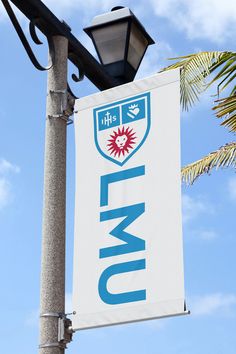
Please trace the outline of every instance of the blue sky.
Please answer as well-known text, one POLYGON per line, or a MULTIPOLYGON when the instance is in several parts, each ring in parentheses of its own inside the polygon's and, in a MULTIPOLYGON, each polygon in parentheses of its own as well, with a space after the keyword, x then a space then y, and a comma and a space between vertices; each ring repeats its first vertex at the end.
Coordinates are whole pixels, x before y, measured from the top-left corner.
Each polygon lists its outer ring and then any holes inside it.
MULTIPOLYGON (((30 354, 37 351, 38 341, 38 322, 43 173, 46 84, 46 73, 39 72, 31 65, 13 28, 0 5, 1 74, 0 117, 1 122, 0 137, 0 180, 1 286, 0 301, 2 305, 1 346, 3 353, 30 354)), ((183 186, 183 227, 186 299, 188 307, 193 313, 189 316, 158 320, 141 323, 77 332, 67 352, 73 354, 80 353, 89 354, 95 351, 99 354, 117 353, 132 354, 198 354, 236 354, 236 288, 234 272, 236 265, 235 251, 236 247, 235 229, 236 177, 232 169, 222 171, 212 172, 211 176, 203 176, 191 187, 183 186)), ((95 1, 61 0, 44 0, 50 9, 70 24, 73 32, 90 51, 95 53, 90 40, 82 31, 83 27, 88 26, 95 15, 108 11, 115 5, 129 6, 145 26, 157 44, 149 48, 136 78, 141 78, 156 72, 168 63, 166 58, 204 50, 232 50, 235 41, 236 9, 232 5, 232 0, 221 1, 217 0, 148 0, 116 2, 112 0, 95 1)), ((182 113, 181 128, 182 165, 191 162, 216 149, 225 143, 234 140, 234 136, 221 126, 211 110, 214 88, 189 112, 182 113)), ((68 128, 67 203, 67 310, 71 309, 73 246, 74 172, 74 128, 71 124, 68 128)), ((97 92, 96 88, 87 79, 82 83, 73 85, 74 90, 79 97, 97 92)), ((46 45, 42 48, 35 48, 42 62, 47 63, 46 45)), ((28 36, 27 21, 20 14, 21 23, 28 36)))

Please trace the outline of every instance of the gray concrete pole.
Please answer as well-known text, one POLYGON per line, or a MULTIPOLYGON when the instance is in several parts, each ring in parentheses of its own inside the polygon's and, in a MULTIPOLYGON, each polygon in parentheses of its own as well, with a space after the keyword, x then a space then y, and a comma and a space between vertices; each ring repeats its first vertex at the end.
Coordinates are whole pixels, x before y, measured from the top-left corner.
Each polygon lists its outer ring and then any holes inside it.
POLYGON ((67 106, 67 66, 68 44, 67 40, 63 37, 54 35, 53 39, 55 47, 55 64, 48 72, 47 105, 47 110, 45 144, 44 196, 43 215, 42 258, 41 269, 40 325, 40 354, 64 354, 64 348, 57 347, 58 343, 58 321, 57 314, 65 312, 65 233, 66 189, 66 130, 67 126, 66 122, 63 118, 63 111, 67 106))

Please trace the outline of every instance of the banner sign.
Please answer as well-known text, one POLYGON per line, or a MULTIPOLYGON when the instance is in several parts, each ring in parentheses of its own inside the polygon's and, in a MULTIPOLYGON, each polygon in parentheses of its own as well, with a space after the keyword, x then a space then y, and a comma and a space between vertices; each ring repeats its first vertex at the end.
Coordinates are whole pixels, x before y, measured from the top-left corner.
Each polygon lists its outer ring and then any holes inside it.
POLYGON ((179 70, 174 70, 121 86, 77 100, 75 110, 76 164, 75 229, 73 295, 73 330, 82 329, 182 314, 186 313, 184 299, 181 205, 180 148, 180 107, 179 70))

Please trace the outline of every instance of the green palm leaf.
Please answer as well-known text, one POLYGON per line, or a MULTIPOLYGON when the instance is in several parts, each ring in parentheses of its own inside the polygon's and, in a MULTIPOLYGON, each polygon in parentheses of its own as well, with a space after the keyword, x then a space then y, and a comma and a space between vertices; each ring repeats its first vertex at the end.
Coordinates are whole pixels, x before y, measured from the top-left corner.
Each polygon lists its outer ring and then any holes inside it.
POLYGON ((232 142, 223 146, 218 150, 213 152, 201 159, 182 168, 181 172, 183 181, 188 184, 192 184, 199 176, 205 173, 209 173, 213 168, 219 169, 218 168, 228 167, 233 166, 231 167, 236 167, 236 143, 232 142))
POLYGON ((234 93, 232 96, 220 99, 215 102, 219 103, 212 109, 217 111, 216 114, 217 117, 220 118, 226 117, 224 121, 220 124, 227 127, 228 127, 231 132, 236 132, 236 96, 234 93))
MULTIPOLYGON (((222 91, 235 79, 236 75, 236 55, 235 53, 231 53, 231 54, 227 60, 225 65, 223 67, 218 73, 212 80, 209 84, 208 86, 219 80, 221 80, 221 81, 218 85, 218 91, 222 91)), ((223 63, 219 64, 222 65, 223 63)))
MULTIPOLYGON (((191 106, 199 99, 199 95, 213 84, 218 82, 218 94, 232 84, 236 78, 236 52, 223 52, 216 51, 212 52, 203 52, 170 59, 179 60, 161 71, 172 70, 170 69, 181 68, 180 84, 181 102, 183 109, 186 110, 191 106), (214 72, 217 74, 207 83, 206 79, 214 72)), ((227 167, 231 166, 236 167, 236 141, 223 146, 218 150, 213 152, 201 159, 182 168, 182 180, 188 184, 192 184, 201 174, 208 173, 214 168, 227 167)), ((230 131, 236 132, 236 85, 232 85, 234 86, 228 97, 217 100, 213 109, 216 113, 216 117, 224 119, 221 125, 228 127, 230 131)))
POLYGON ((181 92, 181 103, 184 110, 188 110, 188 108, 194 104, 198 99, 200 94, 205 90, 213 83, 217 80, 222 80, 220 84, 224 84, 224 88, 232 81, 232 77, 235 73, 236 68, 235 64, 236 60, 236 53, 232 52, 225 52, 216 51, 212 52, 202 52, 174 58, 170 58, 170 60, 179 60, 173 64, 162 70, 163 71, 169 70, 177 68, 181 68, 180 88, 181 92), (206 83, 206 79, 211 73, 219 68, 222 64, 225 64, 222 70, 218 72, 215 78, 208 84, 206 83))

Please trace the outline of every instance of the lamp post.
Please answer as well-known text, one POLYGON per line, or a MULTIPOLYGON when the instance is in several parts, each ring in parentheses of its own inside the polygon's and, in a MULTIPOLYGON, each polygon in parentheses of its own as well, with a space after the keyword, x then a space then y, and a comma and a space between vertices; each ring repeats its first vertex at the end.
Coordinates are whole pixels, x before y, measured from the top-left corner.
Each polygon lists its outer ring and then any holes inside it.
POLYGON ((63 21, 59 21, 55 15, 39 0, 11 0, 30 21, 30 34, 36 44, 41 44, 36 34, 35 26, 48 38, 50 65, 46 68, 42 67, 37 60, 20 26, 8 0, 1 0, 20 39, 31 61, 38 70, 48 70, 47 108, 46 119, 44 192, 42 254, 41 280, 40 317, 40 354, 63 354, 67 344, 71 341, 72 335, 70 328, 71 323, 66 317, 64 306, 65 300, 65 242, 66 170, 66 132, 67 124, 71 121, 69 117, 73 112, 74 97, 68 88, 67 79, 67 58, 82 72, 79 78, 74 75, 75 81, 80 81, 84 74, 101 90, 124 84, 133 80, 148 46, 154 42, 139 21, 128 8, 119 7, 113 8, 111 12, 95 17, 91 26, 84 30, 92 39, 98 54, 101 64, 97 62, 94 58, 73 35, 69 26, 63 21))

